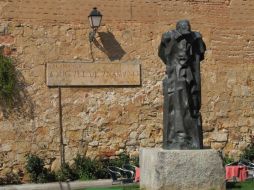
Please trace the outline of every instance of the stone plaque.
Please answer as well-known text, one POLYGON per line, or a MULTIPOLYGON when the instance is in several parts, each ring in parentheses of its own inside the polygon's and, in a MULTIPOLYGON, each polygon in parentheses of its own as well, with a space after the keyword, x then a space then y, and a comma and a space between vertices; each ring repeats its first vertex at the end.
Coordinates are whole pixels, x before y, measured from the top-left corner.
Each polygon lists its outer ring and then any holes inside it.
POLYGON ((72 63, 58 62, 56 63, 48 63, 47 65, 46 74, 47 86, 51 87, 64 86, 137 86, 141 84, 140 64, 136 63, 104 63, 72 63))

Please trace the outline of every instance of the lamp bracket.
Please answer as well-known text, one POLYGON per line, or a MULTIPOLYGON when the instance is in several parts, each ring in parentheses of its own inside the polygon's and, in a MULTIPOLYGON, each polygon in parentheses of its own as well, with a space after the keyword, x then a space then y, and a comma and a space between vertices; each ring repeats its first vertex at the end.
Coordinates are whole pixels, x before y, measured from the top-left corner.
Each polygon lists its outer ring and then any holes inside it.
POLYGON ((89 34, 89 42, 92 43, 94 41, 96 33, 97 33, 97 28, 93 28, 93 32, 92 30, 89 34))

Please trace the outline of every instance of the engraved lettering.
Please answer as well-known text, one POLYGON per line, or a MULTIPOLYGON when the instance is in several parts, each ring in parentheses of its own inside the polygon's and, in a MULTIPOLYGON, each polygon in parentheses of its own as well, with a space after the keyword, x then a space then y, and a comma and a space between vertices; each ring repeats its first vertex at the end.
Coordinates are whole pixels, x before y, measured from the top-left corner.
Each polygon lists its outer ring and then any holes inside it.
POLYGON ((89 73, 90 77, 95 78, 96 78, 96 72, 93 72, 89 73))
POLYGON ((77 78, 79 74, 79 71, 75 71, 74 74, 74 78, 77 78))
POLYGON ((94 64, 78 63, 63 63, 59 62, 57 63, 53 63, 48 65, 47 70, 47 82, 48 86, 57 86, 61 85, 66 86, 78 85, 83 86, 88 86, 119 85, 140 85, 140 68, 133 64, 112 64, 98 63, 94 64))

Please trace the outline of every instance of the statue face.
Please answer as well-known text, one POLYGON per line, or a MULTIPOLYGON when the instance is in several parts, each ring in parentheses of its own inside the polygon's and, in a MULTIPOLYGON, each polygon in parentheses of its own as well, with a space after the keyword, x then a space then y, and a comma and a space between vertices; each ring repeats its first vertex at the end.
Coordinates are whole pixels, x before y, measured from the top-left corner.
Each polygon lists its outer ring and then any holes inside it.
POLYGON ((176 30, 181 34, 183 35, 188 34, 191 32, 191 28, 190 24, 188 20, 180 20, 182 21, 178 21, 176 26, 176 30))
POLYGON ((182 40, 178 43, 176 44, 175 49, 176 50, 175 57, 179 64, 182 65, 186 65, 190 57, 190 47, 191 49, 190 43, 189 45, 185 39, 184 39, 182 40))

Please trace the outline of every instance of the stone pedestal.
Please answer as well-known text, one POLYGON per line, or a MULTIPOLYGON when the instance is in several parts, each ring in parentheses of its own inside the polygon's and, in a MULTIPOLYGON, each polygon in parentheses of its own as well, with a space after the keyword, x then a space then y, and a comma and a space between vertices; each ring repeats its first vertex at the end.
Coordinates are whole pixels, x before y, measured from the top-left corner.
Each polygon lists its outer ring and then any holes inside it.
POLYGON ((213 150, 165 150, 158 148, 145 148, 140 150, 140 157, 141 179, 140 184, 141 190, 226 190, 225 177, 225 171, 223 166, 223 162, 217 151, 213 150))

